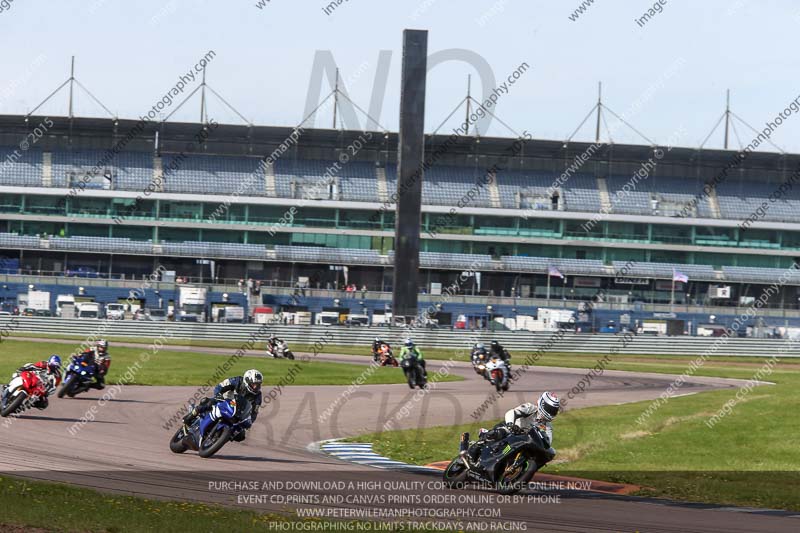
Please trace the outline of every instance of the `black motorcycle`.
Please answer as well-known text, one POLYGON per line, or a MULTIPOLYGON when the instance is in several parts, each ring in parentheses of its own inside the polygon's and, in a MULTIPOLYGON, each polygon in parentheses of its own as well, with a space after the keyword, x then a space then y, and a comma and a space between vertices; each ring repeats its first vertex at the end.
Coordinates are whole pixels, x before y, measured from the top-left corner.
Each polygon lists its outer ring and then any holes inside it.
POLYGON ((491 486, 503 494, 513 494, 525 488, 539 468, 552 460, 547 451, 550 447, 545 434, 535 427, 527 432, 513 425, 506 425, 510 433, 502 440, 485 442, 475 464, 468 465, 466 462, 473 448, 469 446, 469 432, 461 435, 461 454, 450 463, 443 473, 443 480, 450 488, 461 488, 466 482, 470 481, 491 486))
POLYGON ((418 386, 421 390, 427 386, 427 380, 422 366, 416 356, 412 355, 405 355, 400 364, 401 368, 402 368, 410 388, 413 389, 418 386))

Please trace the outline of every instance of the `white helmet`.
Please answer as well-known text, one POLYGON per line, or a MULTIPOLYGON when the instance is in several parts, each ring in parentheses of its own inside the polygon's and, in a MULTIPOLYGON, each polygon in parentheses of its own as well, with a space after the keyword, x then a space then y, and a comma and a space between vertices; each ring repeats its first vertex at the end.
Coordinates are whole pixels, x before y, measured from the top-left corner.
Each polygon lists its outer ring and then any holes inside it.
POLYGON ((262 373, 254 369, 250 369, 245 372, 243 378, 244 378, 244 382, 248 391, 254 394, 256 394, 260 392, 263 381, 263 377, 262 373))
POLYGON ((560 407, 560 401, 558 397, 555 393, 545 391, 540 397, 537 404, 538 412, 539 416, 548 421, 552 421, 558 414, 560 407))

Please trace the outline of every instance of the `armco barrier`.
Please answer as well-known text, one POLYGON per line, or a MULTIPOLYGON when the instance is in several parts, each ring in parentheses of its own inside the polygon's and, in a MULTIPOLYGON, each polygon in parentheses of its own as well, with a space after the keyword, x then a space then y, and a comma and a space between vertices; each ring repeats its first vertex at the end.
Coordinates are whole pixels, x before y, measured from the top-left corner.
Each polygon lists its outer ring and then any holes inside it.
MULTIPOLYGON (((716 345, 713 355, 755 356, 769 356, 782 352, 785 357, 800 357, 800 342, 787 349, 783 340, 775 339, 676 337, 637 336, 623 346, 621 337, 607 334, 592 335, 567 333, 553 345, 552 351, 559 352, 605 354, 616 348, 619 353, 636 354, 669 354, 700 355, 716 345)), ((259 324, 229 324, 126 321, 110 321, 102 334, 106 337, 154 338, 161 335, 168 326, 175 339, 245 341, 260 328, 259 324)), ((366 355, 376 335, 396 345, 410 334, 405 328, 325 326, 295 326, 277 325, 269 327, 269 332, 287 340, 291 344, 312 344, 317 340, 326 339, 326 344, 353 345, 363 346, 366 355)), ((410 333, 414 340, 421 348, 430 347, 467 348, 477 339, 486 343, 496 338, 513 353, 530 353, 547 343, 556 332, 479 332, 444 329, 425 329, 419 328, 410 333)), ((95 334, 104 321, 39 317, 18 317, 0 316, 0 331, 7 325, 11 331, 58 335, 74 335, 85 337, 95 334)))

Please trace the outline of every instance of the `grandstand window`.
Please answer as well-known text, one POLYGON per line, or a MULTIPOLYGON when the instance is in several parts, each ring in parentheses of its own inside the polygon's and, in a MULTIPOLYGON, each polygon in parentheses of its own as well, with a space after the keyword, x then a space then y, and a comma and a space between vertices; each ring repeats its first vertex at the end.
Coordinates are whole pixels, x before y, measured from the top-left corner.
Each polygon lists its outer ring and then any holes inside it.
POLYGON ((159 240, 162 241, 174 242, 193 241, 200 241, 200 233, 199 229, 167 227, 163 227, 159 229, 159 240))
POLYGON ((149 241, 153 240, 153 228, 148 226, 139 226, 128 224, 116 225, 112 226, 112 237, 119 238, 126 238, 138 241, 149 241))
POLYGON ((249 220, 252 222, 278 222, 285 214, 287 210, 286 207, 276 206, 254 205, 249 207, 249 220))
POLYGON ((653 242, 691 244, 691 227, 687 226, 653 225, 652 234, 652 238, 653 242))
POLYGON ((215 230, 203 229, 202 234, 202 240, 206 242, 215 242, 238 243, 245 244, 245 233, 237 231, 221 230, 215 230))
POLYGON ((69 215, 85 216, 108 216, 111 211, 111 199, 105 198, 94 198, 77 195, 69 199, 68 212, 69 215))
POLYGON ((162 201, 160 207, 160 216, 163 218, 167 218, 183 220, 200 220, 202 217, 202 203, 162 201))
POLYGON ((782 239, 782 248, 800 248, 800 232, 788 232, 783 232, 782 239))
POLYGON ((66 213, 66 201, 64 197, 58 196, 39 196, 30 195, 26 199, 24 212, 34 214, 60 215, 65 217, 66 213))
POLYGON ((68 237, 80 236, 103 237, 110 237, 110 226, 99 224, 69 224, 67 234, 68 237))
POLYGON ((22 196, 20 195, 0 194, 0 212, 12 213, 16 212, 20 212, 22 208, 22 196))

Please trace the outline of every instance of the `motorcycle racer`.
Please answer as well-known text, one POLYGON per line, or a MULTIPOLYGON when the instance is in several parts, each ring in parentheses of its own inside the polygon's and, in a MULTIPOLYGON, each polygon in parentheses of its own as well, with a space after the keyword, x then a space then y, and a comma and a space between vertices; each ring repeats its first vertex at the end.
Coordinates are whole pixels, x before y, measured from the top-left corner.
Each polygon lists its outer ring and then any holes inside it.
POLYGON ((498 357, 504 361, 508 363, 511 357, 508 351, 496 340, 492 340, 490 346, 490 357, 498 357))
POLYGON ((389 349, 391 348, 388 342, 383 341, 380 337, 375 337, 375 338, 372 344, 372 352, 373 358, 376 362, 378 360, 384 345, 389 349))
POLYGON ((47 361, 41 361, 34 363, 28 363, 19 368, 16 373, 29 371, 39 374, 42 380, 46 384, 47 390, 47 395, 39 399, 31 405, 41 410, 46 408, 49 404, 48 396, 52 394, 61 383, 61 357, 53 353, 47 361))
POLYGON ((422 351, 416 347, 411 338, 407 338, 404 343, 403 347, 400 354, 400 359, 403 359, 407 357, 416 357, 417 360, 422 367, 425 378, 427 378, 426 363, 422 351))
MULTIPOLYGON (((247 429, 256 421, 262 401, 261 389, 263 382, 263 375, 258 370, 250 369, 245 372, 243 376, 238 376, 226 379, 219 383, 214 389, 214 396, 229 399, 236 398, 250 402, 252 409, 249 421, 244 421, 247 429)), ((190 426, 197 417, 209 411, 213 405, 213 398, 205 398, 182 419, 185 425, 190 426)), ((243 431, 235 440, 239 442, 243 441, 247 433, 243 431)))
POLYGON ((274 358, 277 358, 278 348, 283 341, 275 335, 271 334, 267 339, 266 344, 266 348, 267 354, 274 358))
POLYGON ((471 360, 474 369, 478 372, 477 366, 484 363, 488 360, 488 354, 484 344, 482 343, 476 343, 473 347, 471 355, 471 360))
POLYGON ((552 446, 553 433, 552 422, 560 410, 560 400, 555 393, 544 391, 536 403, 524 403, 506 412, 504 422, 498 424, 491 430, 481 430, 478 441, 466 452, 462 455, 467 465, 477 461, 484 446, 489 442, 502 440, 515 428, 527 432, 535 429, 540 431, 545 438, 547 462, 551 461, 556 456, 556 451, 552 446))
POLYGON ((78 357, 83 359, 88 364, 93 366, 95 382, 90 384, 91 387, 100 390, 104 389, 105 376, 110 368, 111 358, 108 352, 108 341, 103 339, 99 339, 93 348, 90 348, 80 353, 78 357))

